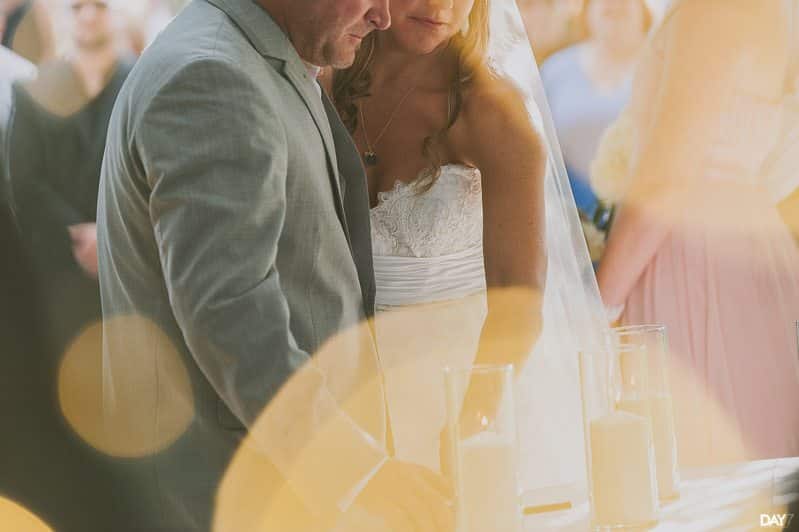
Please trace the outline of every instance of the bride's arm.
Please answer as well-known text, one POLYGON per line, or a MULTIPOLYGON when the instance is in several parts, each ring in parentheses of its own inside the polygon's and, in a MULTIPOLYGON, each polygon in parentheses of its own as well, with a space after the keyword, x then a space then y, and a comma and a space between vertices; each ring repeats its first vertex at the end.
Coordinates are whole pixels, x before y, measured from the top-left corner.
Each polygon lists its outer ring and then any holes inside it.
POLYGON ((681 222, 682 214, 702 208, 702 198, 690 193, 689 183, 706 163, 706 157, 719 131, 719 121, 728 110, 725 106, 730 91, 751 91, 765 96, 774 84, 774 75, 780 69, 772 64, 780 59, 773 46, 779 39, 779 26, 775 0, 766 0, 756 6, 736 1, 709 0, 705 1, 685 2, 667 23, 663 56, 661 83, 650 104, 653 118, 648 129, 639 132, 638 151, 633 160, 631 187, 616 219, 597 276, 604 303, 611 306, 623 304, 637 281, 675 224, 681 222), (741 77, 740 69, 742 59, 754 67, 741 77))
POLYGON ((541 302, 546 271, 544 191, 544 179, 546 168, 546 154, 541 140, 532 125, 522 100, 514 89, 500 81, 492 80, 483 88, 474 88, 466 99, 461 130, 468 162, 481 170, 482 176, 485 269, 488 288, 488 316, 482 332, 477 363, 512 362, 520 365, 531 349, 539 333, 541 302))

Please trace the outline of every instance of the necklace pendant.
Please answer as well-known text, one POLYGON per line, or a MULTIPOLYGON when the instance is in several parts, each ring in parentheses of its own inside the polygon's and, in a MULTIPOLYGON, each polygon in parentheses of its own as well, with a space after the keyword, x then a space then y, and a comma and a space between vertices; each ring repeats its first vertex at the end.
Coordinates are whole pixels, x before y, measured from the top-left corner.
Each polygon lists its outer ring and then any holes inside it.
POLYGON ((375 152, 371 151, 366 151, 363 155, 364 161, 367 166, 376 166, 378 162, 378 158, 375 152))

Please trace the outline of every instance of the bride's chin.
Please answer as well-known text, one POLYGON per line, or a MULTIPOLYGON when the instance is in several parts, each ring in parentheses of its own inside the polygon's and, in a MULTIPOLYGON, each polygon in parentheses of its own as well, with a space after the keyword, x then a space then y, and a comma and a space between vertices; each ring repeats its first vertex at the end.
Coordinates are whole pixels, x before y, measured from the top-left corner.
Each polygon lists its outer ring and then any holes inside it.
POLYGON ((442 47, 448 40, 435 39, 422 37, 416 35, 410 36, 409 34, 408 38, 396 39, 397 44, 398 44, 408 52, 417 55, 427 55, 434 52, 442 47))
POLYGON ((439 50, 441 50, 443 46, 445 46, 446 42, 436 42, 428 45, 416 45, 414 52, 418 55, 429 55, 434 53, 439 50))

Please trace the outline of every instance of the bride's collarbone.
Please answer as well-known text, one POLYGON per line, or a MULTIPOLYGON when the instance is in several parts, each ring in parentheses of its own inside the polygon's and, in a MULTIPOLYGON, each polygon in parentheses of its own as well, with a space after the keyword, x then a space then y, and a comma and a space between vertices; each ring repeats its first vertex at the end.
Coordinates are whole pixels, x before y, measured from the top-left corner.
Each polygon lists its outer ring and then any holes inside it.
MULTIPOLYGON (((386 171, 375 177, 367 177, 371 208, 375 208, 383 202, 381 196, 395 192, 401 188, 413 187, 416 183, 420 185, 418 189, 414 188, 408 189, 422 194, 429 190, 427 186, 430 182, 425 179, 435 173, 439 174, 435 178, 436 182, 445 172, 463 169, 473 169, 471 165, 462 162, 450 161, 435 166, 429 162, 416 169, 400 171, 386 171)), ((455 172, 459 175, 464 175, 460 172, 455 172)))
POLYGON ((439 160, 431 156, 422 155, 421 148, 418 148, 419 155, 408 157, 409 150, 394 150, 393 147, 377 154, 378 164, 366 168, 368 187, 370 191, 375 193, 386 192, 393 189, 398 182, 408 185, 422 180, 427 174, 449 166, 470 166, 464 159, 444 146, 440 150, 439 160))
POLYGON ((408 164, 400 162, 398 164, 384 163, 367 170, 367 174, 368 188, 374 204, 379 194, 391 191, 399 184, 409 185, 417 181, 422 174, 429 168, 431 163, 428 161, 416 161, 415 164, 408 164))
MULTIPOLYGON (((391 188, 397 180, 408 183, 415 181, 424 171, 438 164, 444 164, 458 161, 460 158, 446 138, 443 143, 437 143, 433 148, 432 153, 426 154, 424 150, 425 139, 434 136, 437 130, 432 130, 406 135, 386 135, 383 141, 373 149, 376 157, 376 164, 371 165, 364 159, 370 187, 377 186, 379 190, 391 188)), ((359 141, 358 146, 364 158, 368 149, 365 143, 359 141)))

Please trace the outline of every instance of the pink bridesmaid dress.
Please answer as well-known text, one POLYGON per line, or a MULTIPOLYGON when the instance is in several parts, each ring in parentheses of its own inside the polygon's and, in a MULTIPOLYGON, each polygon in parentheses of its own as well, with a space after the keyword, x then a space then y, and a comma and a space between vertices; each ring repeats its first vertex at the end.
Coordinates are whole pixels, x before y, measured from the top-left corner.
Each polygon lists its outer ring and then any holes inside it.
MULTIPOLYGON (((742 90, 740 83, 718 95, 728 112, 718 121, 714 136, 708 140, 703 163, 686 180, 686 193, 668 235, 629 294, 622 320, 624 324, 659 323, 667 325, 672 369, 671 380, 681 466, 688 466, 799 455, 799 360, 795 321, 799 319, 799 250, 777 212, 775 203, 764 184, 763 167, 774 149, 782 124, 783 101, 766 101, 742 90)), ((645 130, 660 81, 663 30, 652 40, 639 68, 631 108, 639 132, 645 130)), ((740 80, 752 74, 746 57, 740 61, 740 80)))

